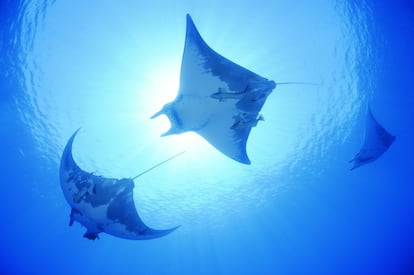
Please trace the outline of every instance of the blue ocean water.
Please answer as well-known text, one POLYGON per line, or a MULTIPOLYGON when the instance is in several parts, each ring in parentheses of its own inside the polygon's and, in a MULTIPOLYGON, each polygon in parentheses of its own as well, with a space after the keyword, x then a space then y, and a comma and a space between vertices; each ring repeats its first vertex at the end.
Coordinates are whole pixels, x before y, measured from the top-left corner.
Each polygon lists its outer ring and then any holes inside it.
POLYGON ((0 274, 362 274, 412 274, 414 270, 414 104, 413 87, 414 65, 414 8, 413 1, 225 1, 104 1, 89 3, 82 1, 4 1, 0 1, 0 207, 0 274), (216 51, 233 61, 275 82, 294 81, 314 82, 319 85, 279 85, 268 99, 262 111, 265 120, 252 130, 247 146, 252 165, 243 165, 225 157, 197 135, 189 133, 167 137, 158 137, 170 127, 167 119, 148 119, 165 103, 174 99, 178 90, 180 67, 185 34, 185 16, 191 14, 204 40, 216 51), (130 177, 183 150, 185 154, 137 179, 134 196, 139 214, 149 226, 160 229, 180 225, 179 229, 164 238, 147 241, 129 241, 102 234, 100 240, 91 241, 82 237, 85 231, 78 223, 68 227, 70 209, 59 185, 59 160, 68 138, 80 126, 80 131, 73 147, 75 159, 84 170, 108 177, 130 177), (363 144, 365 116, 368 103, 380 123, 398 139, 379 160, 350 172, 349 161, 363 144))

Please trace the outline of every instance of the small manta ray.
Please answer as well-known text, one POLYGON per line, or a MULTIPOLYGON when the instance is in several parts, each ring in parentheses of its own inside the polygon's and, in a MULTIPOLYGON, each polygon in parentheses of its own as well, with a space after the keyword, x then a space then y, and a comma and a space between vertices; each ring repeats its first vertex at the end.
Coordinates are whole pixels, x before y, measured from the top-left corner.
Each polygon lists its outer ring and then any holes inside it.
POLYGON ((372 113, 370 107, 368 110, 366 120, 364 144, 360 150, 350 162, 351 163, 353 162, 352 170, 370 162, 374 161, 380 157, 391 145, 394 141, 396 137, 392 135, 380 125, 374 117, 372 113))
POLYGON ((79 128, 70 138, 65 148, 61 159, 60 168, 60 180, 62 189, 65 197, 71 207, 70 220, 69 225, 72 226, 75 220, 88 229, 83 237, 93 240, 100 237, 97 235, 102 232, 121 238, 128 239, 139 240, 159 238, 168 234, 175 230, 179 226, 165 230, 155 230, 145 225, 137 213, 133 199, 134 179, 183 153, 178 154, 150 168, 133 178, 113 179, 94 175, 80 169, 74 160, 72 154, 72 145, 75 137, 79 130, 79 128))
POLYGON ((171 102, 164 105, 162 109, 150 118, 154 118, 162 114, 166 115, 170 120, 171 128, 161 136, 183 133, 189 131, 194 131, 205 139, 213 146, 227 156, 241 163, 251 164, 246 152, 246 143, 251 130, 263 117, 260 112, 268 96, 276 86, 275 82, 262 77, 238 65, 222 56, 209 47, 201 37, 190 16, 187 13, 187 26, 184 51, 182 61, 180 79, 180 86, 177 97, 171 102))

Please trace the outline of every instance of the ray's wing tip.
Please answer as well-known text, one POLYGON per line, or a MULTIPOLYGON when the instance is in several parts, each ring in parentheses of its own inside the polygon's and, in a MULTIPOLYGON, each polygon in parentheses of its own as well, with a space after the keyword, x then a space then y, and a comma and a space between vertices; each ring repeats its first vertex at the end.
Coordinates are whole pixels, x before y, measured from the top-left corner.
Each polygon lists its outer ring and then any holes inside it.
POLYGON ((180 227, 182 226, 180 225, 178 225, 172 228, 168 229, 165 230, 165 235, 169 234, 175 231, 180 227))
POLYGON ((167 235, 173 232, 181 226, 182 225, 179 225, 172 228, 160 230, 149 228, 151 233, 149 235, 153 238, 159 238, 167 235))
POLYGON ((81 127, 79 127, 72 135, 70 139, 73 140, 78 133, 81 129, 81 127))
POLYGON ((80 131, 81 127, 79 127, 72 135, 69 139, 64 149, 63 155, 68 154, 66 153, 71 153, 72 149, 73 142, 75 138, 79 131, 80 131))
POLYGON ((247 154, 240 156, 236 158, 232 158, 235 160, 243 164, 250 165, 251 163, 251 162, 248 156, 247 155, 247 154))
POLYGON ((240 162, 247 165, 250 165, 251 163, 250 159, 246 158, 247 159, 244 159, 241 161, 240 162))
POLYGON ((356 165, 355 158, 351 159, 348 163, 350 163, 352 165, 350 169, 349 170, 351 171, 355 169, 356 167, 357 169, 356 165))
POLYGON ((188 15, 187 13, 186 18, 186 28, 187 36, 194 35, 194 34, 198 34, 198 31, 192 18, 189 13, 188 15))
POLYGON ((350 171, 352 171, 356 169, 357 168, 358 168, 364 164, 364 163, 359 162, 357 163, 354 159, 354 164, 353 162, 351 169, 350 167, 350 171))
POLYGON ((187 26, 191 24, 191 25, 195 25, 194 24, 193 20, 190 14, 188 13, 187 12, 186 17, 187 26))
POLYGON ((176 230, 180 227, 181 227, 181 223, 180 225, 178 225, 172 228, 166 230, 169 231, 170 233, 176 230))
POLYGON ((62 153, 60 161, 59 169, 61 176, 63 171, 70 168, 70 169, 79 168, 73 158, 72 151, 73 142, 77 134, 80 130, 82 128, 78 128, 72 135, 67 142, 62 153))

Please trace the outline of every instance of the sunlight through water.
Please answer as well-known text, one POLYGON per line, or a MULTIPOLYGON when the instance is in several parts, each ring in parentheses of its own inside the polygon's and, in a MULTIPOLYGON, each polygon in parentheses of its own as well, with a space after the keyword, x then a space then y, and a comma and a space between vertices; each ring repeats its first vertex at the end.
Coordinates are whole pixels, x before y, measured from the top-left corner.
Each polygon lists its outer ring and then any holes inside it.
POLYGON ((98 4, 77 0, 68 2, 56 1, 5 1, 0 10, 1 89, 0 112, 4 184, 3 206, 4 233, 0 243, 5 250, 4 269, 12 274, 27 274, 33 271, 55 274, 71 273, 66 263, 78 263, 80 273, 217 274, 363 274, 392 273, 403 269, 412 255, 413 243, 412 157, 413 105, 409 81, 412 71, 412 6, 402 1, 386 4, 373 1, 258 1, 178 1, 103 1, 98 4), (166 115, 151 119, 165 104, 174 100, 179 92, 187 13, 191 15, 202 37, 211 48, 224 57, 276 83, 287 82, 307 82, 313 85, 277 85, 261 110, 264 120, 252 129, 247 144, 247 153, 252 163, 246 166, 227 157, 194 132, 161 137, 171 126, 166 115), (77 129, 81 129, 73 144, 73 157, 83 170, 109 178, 130 178, 181 152, 186 152, 135 179, 134 199, 136 208, 143 221, 153 228, 181 227, 167 237, 147 242, 129 242, 103 234, 101 241, 90 242, 82 237, 84 229, 77 223, 68 228, 70 208, 63 197, 59 181, 59 163, 65 143, 77 129), (395 143, 378 161, 350 172, 349 162, 363 143, 365 114, 369 105, 383 126, 397 137, 395 143))

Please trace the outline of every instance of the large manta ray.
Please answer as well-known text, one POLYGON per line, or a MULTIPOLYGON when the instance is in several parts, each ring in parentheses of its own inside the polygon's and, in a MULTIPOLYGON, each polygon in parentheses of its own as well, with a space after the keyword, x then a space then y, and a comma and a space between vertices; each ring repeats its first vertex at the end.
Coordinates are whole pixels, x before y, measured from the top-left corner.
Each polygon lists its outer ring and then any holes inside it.
POLYGON ((158 238, 168 234, 175 230, 177 227, 165 230, 157 230, 150 228, 143 223, 136 210, 133 198, 134 179, 154 168, 173 158, 171 158, 151 168, 131 179, 126 178, 120 179, 114 179, 97 176, 81 170, 74 160, 72 154, 72 143, 79 129, 70 138, 65 148, 61 159, 60 168, 60 180, 63 193, 71 208, 70 219, 69 225, 71 226, 76 221, 85 226, 87 230, 83 237, 93 240, 97 238, 99 233, 104 232, 120 238, 138 240, 158 238))
POLYGON ((374 117, 372 113, 370 108, 368 108, 367 117, 366 116, 365 135, 364 142, 360 150, 350 162, 353 163, 352 170, 370 162, 374 161, 380 157, 384 153, 385 153, 395 140, 395 136, 392 135, 380 125, 374 117))
POLYGON ((170 120, 171 128, 161 136, 177 134, 189 131, 193 131, 205 138, 208 142, 230 158, 245 164, 251 164, 246 152, 246 143, 252 127, 256 126, 259 120, 264 118, 259 114, 268 96, 276 86, 276 83, 260 76, 236 64, 217 53, 206 44, 197 30, 190 16, 187 13, 187 26, 184 51, 182 60, 179 91, 175 100, 164 105, 162 109, 152 116, 152 119, 164 113, 170 120))

